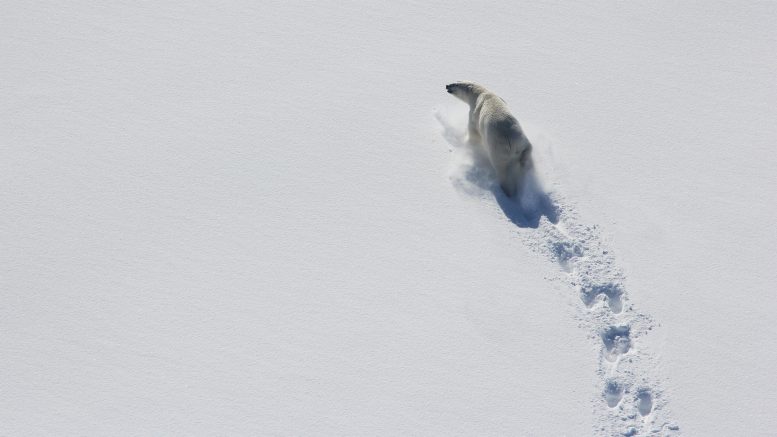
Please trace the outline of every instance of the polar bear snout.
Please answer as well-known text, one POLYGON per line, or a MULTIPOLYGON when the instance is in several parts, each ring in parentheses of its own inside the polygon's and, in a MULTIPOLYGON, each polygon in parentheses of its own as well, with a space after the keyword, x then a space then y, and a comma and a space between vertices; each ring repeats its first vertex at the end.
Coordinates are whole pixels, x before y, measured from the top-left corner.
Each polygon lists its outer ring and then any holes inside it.
POLYGON ((448 93, 469 104, 472 106, 474 100, 480 92, 481 90, 474 88, 478 86, 468 82, 454 82, 446 85, 446 89, 448 93))

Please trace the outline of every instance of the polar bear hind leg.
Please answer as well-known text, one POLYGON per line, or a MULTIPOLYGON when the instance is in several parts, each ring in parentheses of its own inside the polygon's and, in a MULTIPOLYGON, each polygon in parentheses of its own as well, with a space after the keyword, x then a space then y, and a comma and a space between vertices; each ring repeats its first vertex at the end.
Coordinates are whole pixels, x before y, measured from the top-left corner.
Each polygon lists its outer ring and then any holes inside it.
POLYGON ((532 167, 531 152, 531 148, 527 146, 518 156, 511 159, 502 172, 498 174, 500 186, 507 196, 511 198, 515 198, 516 194, 521 195, 520 191, 524 188, 525 177, 532 167))

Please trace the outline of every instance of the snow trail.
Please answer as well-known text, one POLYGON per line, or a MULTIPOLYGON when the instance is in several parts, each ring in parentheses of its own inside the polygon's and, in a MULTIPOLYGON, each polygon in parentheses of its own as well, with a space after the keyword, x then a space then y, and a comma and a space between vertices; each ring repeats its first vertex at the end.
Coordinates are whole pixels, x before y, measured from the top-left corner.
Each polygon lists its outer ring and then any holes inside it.
POLYGON ((640 339, 655 328, 656 324, 650 316, 635 309, 628 296, 625 276, 604 241, 598 227, 582 223, 572 204, 556 194, 550 196, 559 208, 559 219, 557 225, 543 217, 535 232, 519 232, 522 237, 534 251, 557 263, 560 268, 560 278, 575 292, 580 304, 577 308, 577 318, 590 337, 599 343, 598 369, 597 373, 602 389, 602 399, 592 401, 595 414, 594 426, 596 435, 625 435, 634 436, 659 435, 679 435, 677 424, 672 420, 662 382, 653 370, 657 368, 656 356, 645 346, 640 344, 640 339))
POLYGON ((458 129, 455 117, 438 110, 434 115, 443 128, 443 135, 453 148, 453 167, 451 179, 455 187, 468 194, 479 194, 484 201, 491 202, 489 192, 507 219, 517 226, 519 237, 532 251, 559 266, 557 276, 548 280, 561 280, 578 298, 575 311, 579 326, 586 331, 588 337, 599 348, 597 374, 602 394, 592 400, 594 434, 612 436, 680 435, 679 427, 672 418, 661 379, 653 372, 658 366, 656 355, 639 341, 657 326, 649 315, 636 310, 628 297, 625 276, 596 225, 588 225, 580 219, 574 204, 563 196, 557 183, 554 190, 545 190, 535 171, 526 176, 524 193, 518 200, 510 199, 500 189, 487 158, 479 146, 467 143, 464 131, 458 129))

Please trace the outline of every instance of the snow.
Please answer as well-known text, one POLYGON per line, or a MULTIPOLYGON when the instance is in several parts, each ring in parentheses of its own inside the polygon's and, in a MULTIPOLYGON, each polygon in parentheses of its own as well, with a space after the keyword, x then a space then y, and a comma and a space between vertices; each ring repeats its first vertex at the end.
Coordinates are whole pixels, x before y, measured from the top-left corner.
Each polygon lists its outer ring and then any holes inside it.
POLYGON ((777 5, 770 3, 527 3, 418 2, 312 4, 301 2, 168 3, 8 3, 0 23, 0 201, 0 294, 0 435, 78 434, 389 435, 770 435, 777 426, 776 342, 777 278, 777 188, 777 82, 777 5), (465 139, 467 107, 444 92, 445 83, 475 79, 505 98, 535 146, 543 214, 527 214, 495 189, 491 171, 465 139))

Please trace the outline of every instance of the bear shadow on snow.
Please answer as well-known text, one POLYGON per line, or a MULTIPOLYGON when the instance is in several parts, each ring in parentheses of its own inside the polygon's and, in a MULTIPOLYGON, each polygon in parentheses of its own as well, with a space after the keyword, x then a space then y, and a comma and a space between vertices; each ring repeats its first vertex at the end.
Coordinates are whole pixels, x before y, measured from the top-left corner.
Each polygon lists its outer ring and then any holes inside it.
POLYGON ((459 131, 439 113, 435 113, 436 118, 443 128, 442 136, 458 153, 467 154, 471 161, 461 164, 461 177, 453 180, 457 188, 469 194, 476 194, 479 190, 491 192, 499 206, 509 220, 517 226, 523 228, 538 228, 541 217, 545 216, 552 224, 557 224, 559 213, 558 208, 548 194, 541 188, 534 169, 530 170, 524 177, 521 186, 520 192, 515 198, 511 198, 506 195, 497 182, 496 174, 481 144, 467 141, 464 134, 459 131))

